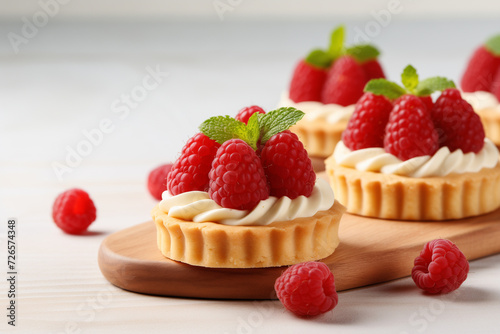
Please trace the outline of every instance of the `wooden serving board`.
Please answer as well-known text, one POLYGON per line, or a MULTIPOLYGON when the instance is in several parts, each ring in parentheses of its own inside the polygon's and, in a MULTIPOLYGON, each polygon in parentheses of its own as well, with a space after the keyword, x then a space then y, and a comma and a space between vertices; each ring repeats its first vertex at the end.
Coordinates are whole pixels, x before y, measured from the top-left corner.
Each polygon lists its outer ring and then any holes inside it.
MULTIPOLYGON (((414 259, 420 252, 426 242, 438 238, 446 238, 452 240, 464 253, 469 260, 475 259, 500 252, 500 209, 490 214, 462 220, 439 222, 416 222, 380 220, 345 214, 341 220, 339 234, 341 242, 336 251, 330 256, 321 260, 329 266, 335 276, 337 291, 344 290, 396 279, 410 275, 414 259)), ((100 268, 104 276, 113 284, 123 289, 141 293, 157 295, 225 299, 275 299, 273 286, 276 279, 286 267, 246 269, 229 269, 197 267, 170 260, 164 257, 157 248, 155 224, 151 221, 116 232, 105 239, 100 248, 98 258, 100 268)))

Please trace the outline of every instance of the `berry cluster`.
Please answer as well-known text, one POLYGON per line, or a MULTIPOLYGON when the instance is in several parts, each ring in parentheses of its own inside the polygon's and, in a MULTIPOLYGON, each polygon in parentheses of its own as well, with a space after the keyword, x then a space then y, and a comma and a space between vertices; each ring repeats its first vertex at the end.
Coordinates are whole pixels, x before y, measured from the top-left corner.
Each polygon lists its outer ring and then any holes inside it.
POLYGON ((477 48, 470 59, 461 80, 461 86, 464 92, 468 92, 483 91, 490 92, 500 100, 500 35, 496 35, 488 40, 485 44, 477 48))
POLYGON ((201 131, 189 140, 183 149, 181 155, 173 165, 167 176, 167 188, 174 195, 189 191, 208 191, 210 198, 223 207, 228 208, 246 210, 252 209, 262 200, 266 199, 270 196, 295 198, 302 195, 308 197, 312 192, 316 178, 311 162, 302 144, 296 135, 287 130, 305 115, 300 111, 293 108, 282 108, 266 113, 260 107, 251 106, 241 110, 234 118, 227 116, 211 117, 200 126, 201 131))
POLYGON ((377 78, 385 78, 382 68, 377 59, 379 52, 373 45, 366 44, 345 48, 344 43, 344 27, 340 26, 332 32, 330 47, 326 50, 316 49, 298 63, 294 71, 290 86, 289 95, 294 102, 317 101, 327 104, 337 104, 345 106, 356 103, 363 94, 363 88, 369 80, 377 78))
POLYGON ((402 81, 404 88, 395 83, 382 79, 371 80, 365 87, 366 92, 356 105, 354 112, 342 136, 343 143, 352 150, 373 147, 383 147, 385 151, 394 155, 402 160, 407 160, 417 156, 432 155, 441 147, 446 146, 452 151, 460 149, 465 153, 472 152, 478 153, 483 147, 485 134, 479 117, 462 97, 451 81, 441 77, 435 77, 420 81, 415 69, 409 65, 403 70, 402 81), (443 91, 434 103, 430 95, 436 91, 443 91))

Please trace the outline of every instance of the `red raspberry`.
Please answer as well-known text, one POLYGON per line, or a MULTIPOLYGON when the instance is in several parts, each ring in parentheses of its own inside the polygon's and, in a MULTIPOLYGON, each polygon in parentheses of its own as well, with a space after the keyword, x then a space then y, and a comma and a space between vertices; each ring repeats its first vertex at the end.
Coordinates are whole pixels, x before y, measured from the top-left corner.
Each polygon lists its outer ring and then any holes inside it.
POLYGON ((308 63, 304 60, 302 60, 297 64, 292 77, 289 93, 289 98, 296 103, 306 101, 321 101, 321 93, 326 77, 327 72, 325 69, 317 67, 308 63))
POLYGON ((252 106, 246 107, 240 110, 236 116, 235 115, 235 119, 240 121, 246 124, 248 123, 248 119, 255 113, 265 114, 265 112, 261 107, 254 105, 252 106))
POLYGON ((281 132, 271 137, 264 146, 261 153, 261 159, 270 187, 270 195, 278 197, 286 196, 293 199, 301 195, 308 197, 312 192, 315 183, 316 177, 310 158, 296 134, 287 131, 281 132))
POLYGON ((180 194, 189 191, 208 191, 209 179, 208 175, 211 169, 212 163, 220 144, 200 132, 187 141, 182 150, 181 155, 175 162, 167 176, 167 188, 172 195, 180 194))
POLYGON ((253 149, 241 139, 232 139, 227 141, 219 148, 213 161, 212 168, 209 175, 210 179, 209 196, 218 204, 225 208, 245 210, 253 209, 261 200, 266 200, 269 196, 269 190, 263 168, 260 160, 253 149))
POLYGON ((421 99, 413 95, 404 95, 396 100, 393 110, 390 115, 386 128, 386 132, 384 140, 384 147, 385 151, 394 155, 402 160, 407 160, 417 156, 432 155, 438 150, 438 135, 435 129, 430 115, 421 99))
POLYGON ((371 93, 365 93, 358 102, 345 130, 342 135, 342 141, 350 150, 357 150, 372 147, 383 147, 385 130, 390 114, 393 108, 392 104, 385 96, 379 95, 375 95, 371 93))
POLYGON ((490 91, 494 76, 500 66, 500 57, 496 57, 484 46, 480 46, 473 54, 469 61, 465 71, 461 80, 461 84, 462 90, 466 92, 485 91, 490 91))
POLYGON ((419 97, 426 107, 429 113, 432 109, 434 105, 434 103, 431 96, 421 96, 419 97))
POLYGON ((96 209, 94 204, 88 193, 83 190, 74 188, 61 193, 56 199, 53 205, 52 216, 54 221, 58 227, 68 234, 81 234, 86 231, 88 227, 96 218, 96 209))
POLYGON ((385 75, 383 70, 380 64, 377 59, 371 59, 361 64, 361 66, 366 76, 366 81, 373 79, 381 78, 385 78, 385 75))
POLYGON ((469 263, 464 255, 455 244, 448 240, 442 239, 437 239, 427 243, 424 247, 419 256, 415 259, 412 271, 412 278, 417 286, 427 292, 432 294, 443 293, 448 293, 457 289, 466 280, 469 269, 469 263))
POLYGON ((294 265, 285 270, 282 274, 276 281, 274 287, 279 299, 288 310, 299 316, 315 316, 332 310, 338 304, 338 295, 336 291, 334 277, 327 265, 321 262, 306 262, 294 265))
POLYGON ((172 164, 165 164, 156 168, 149 173, 147 186, 150 193, 155 199, 160 200, 162 199, 162 193, 167 190, 166 179, 168 174, 172 167, 172 164))
POLYGON ((491 85, 491 93, 496 96, 496 97, 500 102, 500 67, 499 67, 496 72, 495 76, 491 85))
POLYGON ((439 142, 440 146, 447 146, 452 152, 460 148, 464 153, 473 152, 478 153, 484 145, 485 133, 480 119, 469 103, 462 99, 460 92, 456 89, 446 89, 436 101, 431 113, 434 123, 439 135, 439 142))
POLYGON ((367 82, 366 76, 361 66, 353 57, 345 55, 337 59, 329 71, 322 93, 322 102, 326 104, 338 104, 344 106, 355 104, 363 94, 364 87, 367 82))

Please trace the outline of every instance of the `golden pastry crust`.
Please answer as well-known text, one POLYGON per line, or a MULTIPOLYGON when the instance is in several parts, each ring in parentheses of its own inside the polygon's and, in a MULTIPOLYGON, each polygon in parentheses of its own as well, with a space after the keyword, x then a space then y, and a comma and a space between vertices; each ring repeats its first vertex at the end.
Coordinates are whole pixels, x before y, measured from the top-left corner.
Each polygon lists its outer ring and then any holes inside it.
POLYGON ((311 157, 316 157, 325 159, 332 154, 337 143, 341 140, 341 136, 347 125, 348 120, 344 120, 334 123, 329 123, 321 119, 311 120, 303 119, 289 129, 293 132, 296 133, 311 157))
POLYGON ((485 131, 486 137, 488 137, 495 145, 500 146, 500 110, 492 108, 484 109, 476 111, 480 117, 485 131))
POLYGON ((248 268, 281 266, 322 259, 332 254, 339 243, 338 231, 340 219, 346 209, 336 201, 329 210, 317 212, 314 216, 305 218, 298 218, 291 221, 279 222, 274 222, 266 226, 229 226, 210 222, 204 223, 198 223, 190 222, 171 217, 159 209, 158 204, 151 212, 157 228, 157 240, 158 246, 163 255, 171 259, 197 266, 227 268, 248 268))
POLYGON ((500 164, 493 168, 484 168, 476 173, 451 174, 443 177, 435 177, 415 178, 371 172, 362 171, 338 165, 332 156, 326 160, 326 168, 329 179, 337 200, 347 207, 347 212, 365 216, 386 219, 409 220, 440 220, 457 219, 484 214, 495 210, 500 207, 500 164))

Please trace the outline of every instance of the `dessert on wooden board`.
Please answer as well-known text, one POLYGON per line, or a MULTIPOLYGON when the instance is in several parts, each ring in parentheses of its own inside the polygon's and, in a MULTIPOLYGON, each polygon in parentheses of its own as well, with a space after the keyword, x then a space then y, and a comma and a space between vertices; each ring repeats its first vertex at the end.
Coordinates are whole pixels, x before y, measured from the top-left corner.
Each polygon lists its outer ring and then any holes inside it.
POLYGON ((340 219, 345 209, 334 199, 332 190, 326 181, 317 178, 307 153, 296 135, 287 129, 303 117, 303 112, 293 108, 282 108, 266 113, 260 108, 253 106, 244 109, 234 118, 227 116, 211 117, 200 126, 201 132, 189 139, 167 177, 167 191, 163 193, 163 199, 151 212, 157 228, 157 244, 163 255, 171 259, 197 266, 231 268, 249 268, 281 266, 325 258, 331 254, 339 244, 338 231, 340 219))
POLYGON ((500 34, 490 38, 482 45, 477 48, 471 56, 461 79, 461 88, 463 91, 463 98, 468 101, 479 115, 482 121, 486 135, 489 138, 498 146, 500 146, 500 42, 500 34))
POLYGON ((414 68, 408 65, 401 76, 404 88, 395 83, 382 79, 371 80, 365 88, 366 92, 357 104, 354 112, 333 154, 326 161, 327 172, 336 197, 346 207, 348 212, 375 218, 409 220, 446 220, 475 216, 490 212, 500 207, 500 170, 498 149, 485 135, 479 117, 454 86, 453 82, 441 77, 435 77, 420 81, 414 68), (434 103, 430 95, 436 91, 443 91, 434 103))
POLYGON ((294 70, 288 92, 283 93, 280 103, 281 107, 288 106, 294 107, 306 113, 305 117, 295 125, 291 127, 291 131, 297 134, 311 157, 315 157, 323 159, 331 155, 335 146, 347 124, 348 120, 354 109, 354 105, 363 94, 363 88, 370 79, 386 77, 378 60, 379 51, 373 46, 369 44, 362 44, 349 47, 344 47, 345 28, 341 26, 332 32, 329 48, 325 50, 315 49, 307 56, 299 61, 294 70))

